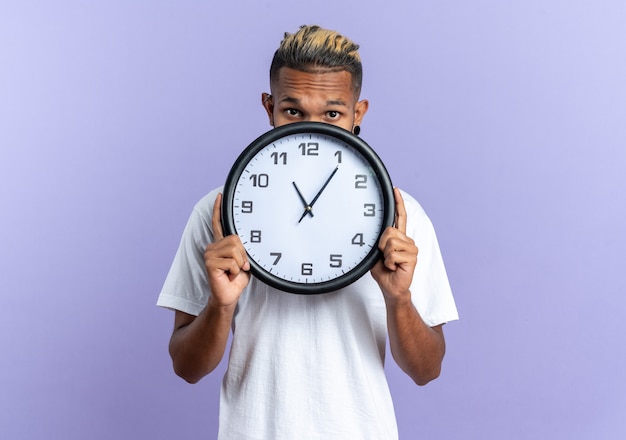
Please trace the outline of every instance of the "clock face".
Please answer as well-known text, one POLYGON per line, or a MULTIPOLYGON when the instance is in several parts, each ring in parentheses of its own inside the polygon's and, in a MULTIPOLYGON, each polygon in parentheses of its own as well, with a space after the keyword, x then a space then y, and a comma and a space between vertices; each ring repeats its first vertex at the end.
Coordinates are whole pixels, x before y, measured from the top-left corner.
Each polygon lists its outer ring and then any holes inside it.
POLYGON ((361 139, 338 127, 321 123, 304 122, 285 125, 270 131, 253 142, 236 161, 225 183, 222 216, 225 234, 238 234, 249 256, 253 274, 269 285, 288 292, 306 294, 324 293, 341 288, 355 281, 368 271, 380 256, 377 246, 382 231, 393 223, 395 207, 391 182, 382 162, 370 147, 361 139))

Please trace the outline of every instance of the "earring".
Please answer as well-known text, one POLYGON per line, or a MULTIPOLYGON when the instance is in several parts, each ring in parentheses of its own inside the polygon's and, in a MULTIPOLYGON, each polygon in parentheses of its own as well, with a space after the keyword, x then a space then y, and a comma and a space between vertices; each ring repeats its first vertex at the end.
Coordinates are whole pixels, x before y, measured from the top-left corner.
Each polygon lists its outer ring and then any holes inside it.
POLYGON ((353 133, 357 136, 359 135, 361 130, 359 125, 355 125, 353 129, 353 133))

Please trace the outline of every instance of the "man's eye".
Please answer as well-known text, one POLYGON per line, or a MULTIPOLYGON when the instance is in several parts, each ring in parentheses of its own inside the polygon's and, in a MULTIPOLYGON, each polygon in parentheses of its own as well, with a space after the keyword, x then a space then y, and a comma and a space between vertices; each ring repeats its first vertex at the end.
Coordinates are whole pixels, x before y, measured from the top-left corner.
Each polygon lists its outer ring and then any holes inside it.
POLYGON ((291 116, 298 116, 300 113, 300 111, 296 109, 291 108, 286 110, 286 113, 291 116))
POLYGON ((327 114, 328 118, 333 119, 335 119, 339 117, 340 115, 341 114, 337 111, 328 111, 327 114))

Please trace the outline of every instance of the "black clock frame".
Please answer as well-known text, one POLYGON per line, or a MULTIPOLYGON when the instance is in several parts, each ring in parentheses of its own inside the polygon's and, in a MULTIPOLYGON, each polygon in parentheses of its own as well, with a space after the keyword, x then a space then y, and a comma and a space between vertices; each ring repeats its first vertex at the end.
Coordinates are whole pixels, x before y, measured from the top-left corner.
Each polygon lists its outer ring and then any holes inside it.
MULTIPOLYGON (((356 150, 367 160, 380 183, 383 199, 383 223, 378 239, 386 228, 393 225, 395 218, 395 202, 392 183, 388 172, 379 156, 365 141, 343 128, 329 124, 317 122, 297 122, 275 128, 263 134, 246 147, 234 163, 226 179, 223 191, 221 214, 222 225, 225 236, 237 233, 233 217, 233 204, 236 185, 247 164, 260 150, 284 137, 295 134, 312 133, 320 134, 335 138, 347 144, 356 150)), ((298 294, 320 294, 338 290, 351 284, 363 276, 381 257, 381 252, 375 245, 365 258, 355 267, 339 277, 327 281, 316 283, 300 283, 287 280, 277 277, 264 269, 249 257, 252 274, 264 283, 282 291, 298 294)))

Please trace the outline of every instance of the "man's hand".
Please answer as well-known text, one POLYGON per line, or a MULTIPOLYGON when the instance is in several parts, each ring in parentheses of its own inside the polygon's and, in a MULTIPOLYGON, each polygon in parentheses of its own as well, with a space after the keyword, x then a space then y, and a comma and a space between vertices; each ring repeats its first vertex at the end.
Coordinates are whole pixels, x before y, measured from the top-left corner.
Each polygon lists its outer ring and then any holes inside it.
POLYGON ((445 341, 441 325, 432 328, 427 326, 412 303, 410 287, 417 262, 418 249, 413 240, 406 235, 407 214, 400 191, 396 188, 394 194, 396 205, 395 227, 387 228, 381 237, 379 247, 383 253, 383 258, 371 270, 372 275, 379 285, 384 295, 387 311, 387 324, 391 351, 395 361, 417 384, 424 385, 439 375, 445 351, 445 341))
POLYGON ((372 276, 376 280, 387 300, 395 300, 410 299, 410 287, 417 262, 418 249, 413 240, 406 235, 406 227, 407 215, 403 200, 399 189, 395 187, 394 192, 396 210, 395 227, 390 227, 385 230, 379 242, 379 247, 383 254, 383 258, 375 264, 371 271, 372 276))
POLYGON ((250 266, 245 249, 237 235, 231 235, 224 238, 221 222, 221 212, 222 194, 217 195, 213 211, 212 223, 214 238, 214 242, 207 246, 204 257, 210 287, 212 294, 210 301, 217 306, 232 306, 237 302, 243 290, 248 284, 250 277, 249 272, 250 266))
POLYGON ((228 340, 236 303, 250 278, 248 271, 250 267, 245 250, 238 236, 234 235, 224 237, 221 225, 221 208, 222 196, 220 193, 215 200, 212 222, 214 242, 206 247, 204 258, 211 293, 207 306, 197 317, 177 310, 175 317, 174 331, 170 340, 170 353, 176 373, 190 383, 195 383, 215 369, 223 357, 228 340))

